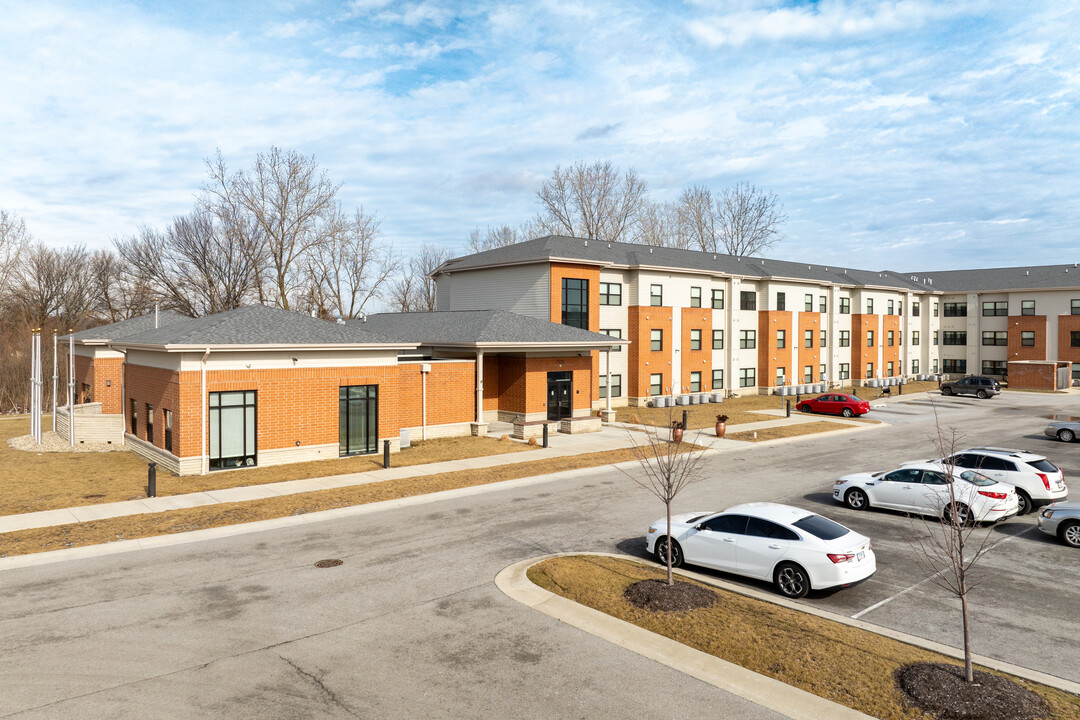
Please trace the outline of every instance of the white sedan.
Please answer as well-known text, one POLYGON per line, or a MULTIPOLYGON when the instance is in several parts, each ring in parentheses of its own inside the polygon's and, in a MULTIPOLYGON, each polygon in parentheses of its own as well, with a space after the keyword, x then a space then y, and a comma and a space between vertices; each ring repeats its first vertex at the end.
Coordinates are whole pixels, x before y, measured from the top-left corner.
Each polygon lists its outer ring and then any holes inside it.
MULTIPOLYGON (((687 513, 671 516, 672 563, 676 568, 685 562, 722 571, 773 582, 779 592, 790 598, 803 598, 810 590, 850 585, 866 579, 876 571, 876 562, 869 539, 823 517, 799 508, 774 503, 760 502, 734 506, 720 513, 687 513)), ((650 525, 646 538, 648 551, 660 562, 667 564, 667 520, 662 518, 650 525)))
MULTIPOLYGON (((950 486, 945 469, 941 463, 908 464, 898 470, 853 474, 842 477, 834 483, 833 498, 853 509, 877 507, 950 519, 950 486)), ((956 504, 956 517, 961 522, 995 522, 1017 515, 1019 507, 1018 499, 1014 486, 997 482, 978 472, 957 467, 952 470, 952 494, 956 504)))

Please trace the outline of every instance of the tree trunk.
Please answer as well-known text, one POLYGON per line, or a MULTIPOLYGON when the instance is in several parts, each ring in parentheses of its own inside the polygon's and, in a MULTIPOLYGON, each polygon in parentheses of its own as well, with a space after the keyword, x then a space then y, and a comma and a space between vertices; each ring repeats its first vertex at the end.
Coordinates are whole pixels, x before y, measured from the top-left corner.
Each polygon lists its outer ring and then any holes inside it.
POLYGON ((670 530, 671 518, 671 506, 670 501, 666 503, 666 515, 667 523, 666 527, 667 541, 666 563, 667 567, 667 584, 673 587, 672 558, 672 538, 670 530))
POLYGON ((968 683, 974 682, 971 646, 971 641, 969 621, 969 614, 967 594, 966 578, 960 578, 960 596, 962 609, 963 627, 964 658, 965 676, 968 683))

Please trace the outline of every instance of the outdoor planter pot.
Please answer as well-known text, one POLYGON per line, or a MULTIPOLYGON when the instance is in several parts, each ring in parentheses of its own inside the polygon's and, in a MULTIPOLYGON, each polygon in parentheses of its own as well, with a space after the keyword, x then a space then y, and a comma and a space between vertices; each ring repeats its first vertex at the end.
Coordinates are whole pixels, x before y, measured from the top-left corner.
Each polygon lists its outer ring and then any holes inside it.
POLYGON ((671 441, 677 443, 682 441, 684 433, 684 429, 682 423, 679 421, 672 421, 671 428, 671 441))
POLYGON ((718 438, 723 438, 726 431, 726 422, 729 416, 722 414, 718 414, 715 426, 715 433, 718 438))

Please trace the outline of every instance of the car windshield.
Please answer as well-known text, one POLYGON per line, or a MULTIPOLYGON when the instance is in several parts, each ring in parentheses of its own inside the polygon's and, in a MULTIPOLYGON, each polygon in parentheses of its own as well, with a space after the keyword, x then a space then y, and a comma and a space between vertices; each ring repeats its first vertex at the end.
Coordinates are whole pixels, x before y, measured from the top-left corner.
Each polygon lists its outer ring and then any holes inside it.
POLYGON ((1029 461, 1028 464, 1040 471, 1046 473, 1056 473, 1059 469, 1045 458, 1035 461, 1029 461))
POLYGON ((696 523, 703 518, 707 517, 716 513, 704 513, 706 514, 696 516, 691 518, 687 522, 688 524, 692 524, 696 523))
POLYGON ((964 480, 978 486, 987 486, 995 484, 995 481, 980 473, 972 470, 968 470, 959 473, 959 477, 964 480))
POLYGON ((811 515, 792 523, 792 525, 821 539, 826 540, 832 540, 844 536, 850 532, 846 527, 820 516, 815 515, 811 515))

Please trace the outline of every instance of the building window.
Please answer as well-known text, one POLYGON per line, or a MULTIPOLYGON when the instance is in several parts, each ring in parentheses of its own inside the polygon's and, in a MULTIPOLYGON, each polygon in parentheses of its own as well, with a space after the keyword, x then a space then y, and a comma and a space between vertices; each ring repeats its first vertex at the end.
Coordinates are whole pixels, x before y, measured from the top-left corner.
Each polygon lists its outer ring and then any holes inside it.
POLYGON ((1007 346, 1007 331, 983 331, 981 343, 984 346, 1007 346))
POLYGON ((689 388, 690 392, 701 392, 701 371, 694 371, 690 373, 690 384, 689 388))
POLYGON ((1072 380, 1080 380, 1080 363, 1072 363, 1072 380))
POLYGON ((894 331, 889 330, 891 331, 887 331, 887 346, 894 346, 895 342, 895 336, 894 331))
POLYGON ((894 301, 890 299, 887 302, 887 315, 894 315, 894 301))
POLYGON ((662 289, 662 285, 658 284, 650 284, 650 306, 663 306, 662 289))
POLYGON ((256 391, 234 391, 230 392, 209 392, 209 466, 212 470, 256 465, 256 391))
POLYGON ((1070 347, 1080 347, 1080 331, 1070 331, 1070 347))
POLYGON ((712 370, 712 388, 715 390, 721 390, 724 386, 724 371, 721 369, 712 370))
POLYGON ((914 317, 920 317, 920 303, 916 301, 913 301, 911 309, 911 315, 914 317))
POLYGON ((949 374, 966 374, 966 360, 962 359, 943 359, 943 372, 949 374))
POLYGON ((650 331, 651 351, 663 351, 663 329, 652 329, 650 331))
POLYGON ((826 365, 822 363, 819 367, 819 380, 824 381, 826 377, 826 365))
POLYGON ((868 329, 866 339, 866 347, 874 347, 874 331, 868 329))
POLYGON ((933 310, 932 314, 934 318, 939 316, 939 304, 940 303, 937 302, 933 303, 933 310))
POLYGON ((724 309, 724 289, 714 289, 712 292, 712 309, 724 309))
POLYGON ((845 380, 850 379, 850 363, 839 363, 839 380, 845 380))
POLYGON ((904 306, 903 301, 898 301, 898 315, 903 316, 904 312, 904 306))
POLYGON ((782 292, 778 292, 776 298, 776 310, 781 311, 786 310, 786 294, 782 292))
POLYGON ((813 375, 812 371, 813 369, 811 365, 804 366, 804 374, 803 383, 813 383, 813 375))
POLYGON ((827 345, 827 330, 820 330, 820 335, 819 346, 824 349, 827 345))
POLYGON ((839 331, 839 347, 850 347, 850 331, 839 331))
POLYGON ((839 312, 842 314, 850 314, 850 298, 842 297, 840 299, 840 308, 839 312))
POLYGON ((804 297, 804 310, 807 312, 813 312, 813 294, 806 294, 804 297))
POLYGON ((894 361, 888 361, 886 369, 886 377, 894 377, 894 361))
POLYGON ((1034 347, 1035 343, 1035 331, 1021 331, 1021 346, 1028 347, 1034 347))
POLYGON ((662 392, 662 386, 663 378, 662 374, 650 374, 650 396, 659 396, 662 392))
POLYGON ((756 372, 755 368, 741 368, 740 373, 739 384, 740 388, 751 387, 756 386, 756 372))
POLYGON ((990 301, 982 303, 982 316, 1008 316, 1008 305, 1007 301, 990 301))
POLYGON ((827 313, 828 305, 827 296, 819 296, 819 312, 823 313, 827 313))
POLYGON ((135 399, 130 399, 130 433, 137 436, 137 429, 138 425, 137 414, 137 404, 135 399))
POLYGON ((804 348, 813 348, 813 338, 814 332, 812 329, 804 330, 804 348))
POLYGON ((562 324, 588 330, 588 279, 562 278, 562 324))
POLYGON ((982 363, 982 374, 986 375, 1005 376, 1007 373, 1007 361, 998 361, 984 360, 982 363))
POLYGON ((786 379, 786 367, 778 367, 776 371, 775 386, 784 386, 786 379))
POLYGON ((713 330, 712 335, 712 343, 713 349, 724 349, 724 330, 713 330))
POLYGON ((944 303, 944 317, 967 317, 967 307, 966 303, 944 303))
POLYGON ((146 439, 150 444, 154 444, 154 406, 150 404, 146 404, 146 439))
MULTIPOLYGON (((611 374, 611 397, 621 397, 621 375, 617 374, 611 374)), ((599 377, 599 399, 606 399, 608 396, 607 375, 602 373, 599 377)))
POLYGON ((942 344, 955 346, 967 344, 966 337, 966 331, 943 331, 942 336, 942 344))
POLYGON ((740 310, 756 310, 756 292, 752 291, 740 291, 740 310))
POLYGON ((912 374, 919 374, 919 360, 914 358, 911 362, 911 370, 912 374))
MULTIPOLYGON (((600 329, 599 332, 616 338, 622 339, 621 329, 600 329)), ((619 345, 611 347, 613 352, 621 352, 623 346, 619 345)))
POLYGON ((690 287, 690 307, 695 308, 701 308, 701 287, 690 287))
POLYGON ((690 350, 701 350, 701 339, 702 331, 699 329, 691 329, 690 334, 690 350))
POLYGON ((609 283, 599 282, 600 295, 599 304, 604 305, 621 306, 621 283, 609 283))
POLYGON ((167 409, 163 410, 164 418, 164 450, 171 452, 173 447, 172 443, 173 427, 172 411, 167 409))
POLYGON ((752 349, 756 348, 756 331, 750 330, 740 330, 740 346, 739 344, 740 349, 752 349))
POLYGON ((912 331, 911 338, 911 344, 914 346, 920 346, 920 331, 912 331))
POLYGON ((1080 315, 1080 299, 1071 299, 1071 315, 1080 315))
POLYGON ((932 373, 936 374, 938 371, 939 364, 937 359, 934 359, 933 362, 932 369, 932 373))
POLYGON ((867 298, 866 303, 866 314, 874 314, 874 302, 873 298, 867 298))
POLYGON ((932 340, 932 344, 935 346, 939 345, 939 331, 934 330, 936 331, 933 331, 932 340))
POLYGON ((784 349, 786 346, 786 330, 776 330, 776 349, 784 349))
POLYGON ((1021 315, 1026 316, 1035 316, 1035 300, 1022 300, 1021 303, 1021 315))
POLYGON ((874 378, 874 366, 873 362, 868 362, 866 366, 866 378, 874 378))

